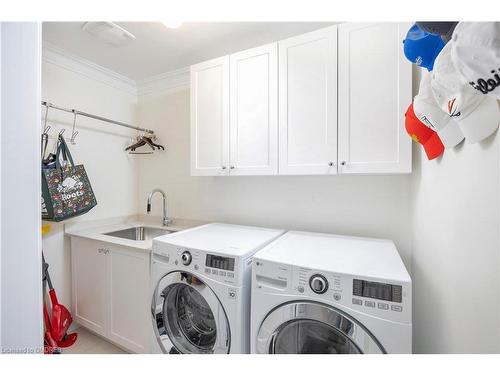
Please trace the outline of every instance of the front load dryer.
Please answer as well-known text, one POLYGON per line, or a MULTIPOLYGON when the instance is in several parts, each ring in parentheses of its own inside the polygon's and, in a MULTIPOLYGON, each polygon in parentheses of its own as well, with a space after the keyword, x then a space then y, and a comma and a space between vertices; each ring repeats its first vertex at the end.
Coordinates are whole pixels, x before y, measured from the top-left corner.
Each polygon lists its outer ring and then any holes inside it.
POLYGON ((360 238, 316 233, 288 232, 255 254, 253 263, 252 286, 251 353, 287 354, 314 353, 347 354, 392 353, 411 353, 412 333, 411 306, 411 280, 393 242, 389 240, 360 238))
POLYGON ((213 223, 156 238, 153 242, 152 267, 152 301, 151 305, 153 342, 153 353, 186 354, 249 353, 251 260, 254 253, 284 233, 280 230, 224 224, 213 223))

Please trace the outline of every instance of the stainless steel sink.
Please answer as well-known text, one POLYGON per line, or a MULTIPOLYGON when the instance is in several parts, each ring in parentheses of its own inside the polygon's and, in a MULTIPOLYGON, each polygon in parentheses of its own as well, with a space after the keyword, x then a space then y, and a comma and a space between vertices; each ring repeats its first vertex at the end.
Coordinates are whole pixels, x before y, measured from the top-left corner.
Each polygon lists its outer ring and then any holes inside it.
POLYGON ((106 235, 126 239, 138 241, 151 240, 156 237, 160 236, 174 232, 174 231, 167 229, 163 229, 150 227, 146 227, 140 226, 142 227, 134 227, 112 232, 104 233, 106 235))

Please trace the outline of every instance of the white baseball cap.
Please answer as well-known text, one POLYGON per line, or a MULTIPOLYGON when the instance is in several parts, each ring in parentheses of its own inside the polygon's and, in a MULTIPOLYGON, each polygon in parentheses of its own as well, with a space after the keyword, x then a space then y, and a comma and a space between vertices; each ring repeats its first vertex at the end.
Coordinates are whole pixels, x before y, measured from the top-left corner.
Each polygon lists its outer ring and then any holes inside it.
POLYGON ((481 141, 490 135, 498 128, 500 121, 500 109, 496 99, 491 96, 479 93, 460 77, 451 60, 451 47, 452 43, 450 42, 443 49, 435 61, 434 68, 432 75, 431 87, 436 101, 441 108, 445 112, 456 121, 465 138, 467 143, 473 143, 481 141))
POLYGON ((435 99, 431 87, 432 74, 422 69, 421 71, 422 75, 418 94, 414 99, 413 106, 414 112, 421 122, 431 129, 437 132, 439 137, 446 148, 452 148, 459 144, 464 138, 464 137, 457 123, 440 108, 435 99))
POLYGON ((480 93, 490 95, 500 100, 500 22, 460 22, 453 32, 452 39, 451 57, 453 63, 460 74, 468 83, 480 93))

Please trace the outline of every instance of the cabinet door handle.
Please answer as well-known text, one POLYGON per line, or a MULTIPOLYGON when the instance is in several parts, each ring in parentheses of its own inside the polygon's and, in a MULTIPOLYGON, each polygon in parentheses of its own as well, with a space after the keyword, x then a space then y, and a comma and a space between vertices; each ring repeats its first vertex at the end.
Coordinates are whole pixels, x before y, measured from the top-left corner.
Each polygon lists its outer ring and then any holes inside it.
POLYGON ((225 166, 222 166, 221 169, 224 170, 228 167, 225 166))
POLYGON ((342 161, 341 164, 343 166, 347 165, 346 164, 346 161, 342 161))
POLYGON ((331 161, 330 163, 329 161, 328 165, 331 167, 335 167, 336 165, 336 163, 331 161))
POLYGON ((230 169, 235 169, 235 167, 234 166, 230 166, 230 169))
POLYGON ((109 250, 104 248, 98 248, 98 253, 104 254, 108 254, 109 252, 109 250))

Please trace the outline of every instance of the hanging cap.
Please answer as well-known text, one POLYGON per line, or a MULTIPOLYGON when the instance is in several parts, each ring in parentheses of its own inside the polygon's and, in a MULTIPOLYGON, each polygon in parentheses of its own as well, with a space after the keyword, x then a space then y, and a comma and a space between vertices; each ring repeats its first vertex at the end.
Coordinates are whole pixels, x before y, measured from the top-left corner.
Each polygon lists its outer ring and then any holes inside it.
POLYGON ((437 22, 416 22, 420 29, 424 31, 435 35, 439 35, 447 43, 451 38, 454 30, 458 23, 459 22, 442 21, 437 22))
POLYGON ((428 71, 432 71, 434 62, 444 45, 444 41, 437 35, 428 33, 422 30, 415 24, 409 29, 409 30, 404 41, 404 53, 407 59, 419 66, 425 67, 428 71))
POLYGON ((492 96, 496 99, 500 99, 500 22, 461 22, 456 28, 452 36, 451 58, 456 68, 465 81, 467 82, 480 93, 492 96))
POLYGON ((444 151, 444 146, 437 133, 426 126, 416 117, 413 108, 413 104, 410 104, 405 115, 405 127, 407 132, 413 140, 421 144, 423 147, 429 160, 439 157, 444 151))
POLYGON ((497 128, 500 122, 500 110, 497 101, 491 96, 483 95, 472 88, 469 84, 462 80, 451 61, 451 55, 452 41, 445 46, 436 60, 431 83, 432 90, 435 98, 441 109, 456 121, 465 138, 467 143, 473 143, 481 141, 493 133, 497 128))
POLYGON ((446 148, 452 148, 459 144, 464 138, 463 134, 455 121, 442 110, 436 102, 431 87, 431 83, 432 77, 431 73, 422 70, 422 76, 418 95, 415 97, 413 106, 415 114, 422 123, 438 133, 439 137, 446 148))

